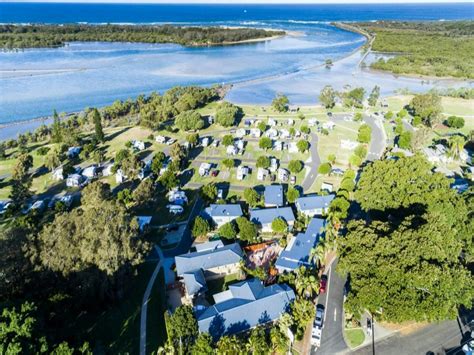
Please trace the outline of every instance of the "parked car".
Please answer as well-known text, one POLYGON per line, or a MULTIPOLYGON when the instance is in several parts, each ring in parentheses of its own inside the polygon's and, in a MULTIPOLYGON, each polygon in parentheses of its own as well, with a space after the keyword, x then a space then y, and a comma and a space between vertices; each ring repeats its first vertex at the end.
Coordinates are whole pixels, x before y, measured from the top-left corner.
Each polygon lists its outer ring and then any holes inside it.
POLYGON ((271 182, 275 182, 276 178, 277 177, 273 174, 269 176, 271 177, 270 178, 271 182))
POLYGON ((296 184, 296 176, 293 175, 292 177, 291 175, 290 182, 292 185, 296 184))
POLYGON ((175 231, 179 229, 179 225, 175 223, 168 225, 168 227, 166 229, 167 232, 175 231))
POLYGON ((211 172, 211 176, 213 177, 217 177, 219 173, 219 171, 218 170, 214 170, 211 172))
POLYGON ((324 309, 322 305, 317 305, 316 308, 316 314, 314 322, 314 327, 321 329, 322 329, 323 325, 324 313, 324 309))
POLYGON ((223 199, 223 191, 222 189, 218 189, 217 194, 217 198, 219 199, 223 199))
POLYGON ((326 292, 327 284, 327 277, 326 275, 322 275, 320 282, 319 294, 322 294, 326 292))

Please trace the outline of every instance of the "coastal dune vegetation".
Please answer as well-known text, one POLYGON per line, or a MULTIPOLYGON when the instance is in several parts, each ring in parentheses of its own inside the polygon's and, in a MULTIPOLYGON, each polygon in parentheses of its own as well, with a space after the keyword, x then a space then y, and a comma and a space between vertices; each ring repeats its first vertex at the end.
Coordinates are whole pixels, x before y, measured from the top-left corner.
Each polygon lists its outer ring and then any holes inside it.
POLYGON ((64 46, 66 42, 85 41, 124 42, 163 43, 174 43, 188 46, 221 45, 285 35, 285 31, 278 31, 250 28, 199 27, 187 27, 168 25, 155 26, 147 25, 100 25, 68 24, 66 25, 0 25, 0 47, 6 49, 36 48, 64 46))
POLYGON ((355 27, 373 37, 372 50, 378 52, 395 54, 394 58, 380 59, 370 65, 373 69, 389 71, 396 74, 412 74, 437 77, 450 77, 466 79, 474 79, 474 56, 474 21, 424 22, 396 22, 379 21, 373 22, 358 23, 355 27))

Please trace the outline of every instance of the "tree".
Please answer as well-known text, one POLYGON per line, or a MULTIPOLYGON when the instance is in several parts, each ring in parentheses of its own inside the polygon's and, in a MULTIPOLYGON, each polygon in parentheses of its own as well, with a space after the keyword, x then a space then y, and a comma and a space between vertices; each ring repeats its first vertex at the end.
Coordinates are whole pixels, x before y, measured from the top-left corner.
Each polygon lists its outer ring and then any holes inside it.
POLYGON ((327 159, 330 164, 332 165, 336 163, 337 158, 335 154, 331 153, 330 155, 329 153, 327 159))
POLYGON ((159 181, 167 190, 171 190, 176 187, 179 186, 180 181, 175 170, 171 168, 168 168, 159 179, 159 181))
POLYGON ((269 168, 270 166, 270 158, 267 156, 261 156, 257 158, 256 165, 257 168, 269 168))
POLYGON ((331 170, 331 165, 328 163, 322 163, 318 168, 318 173, 321 174, 326 175, 330 174, 331 170))
POLYGON ((448 141, 449 149, 448 153, 450 157, 451 157, 456 160, 459 159, 464 148, 466 142, 464 137, 460 135, 455 135, 450 137, 448 141))
POLYGON ((460 129, 464 127, 465 122, 464 118, 455 116, 450 116, 446 121, 446 125, 451 128, 453 128, 460 129))
POLYGON ((151 167, 150 167, 152 172, 157 176, 161 175, 160 174, 160 172, 166 159, 166 155, 163 152, 159 151, 157 152, 156 152, 152 159, 151 167))
POLYGON ((175 121, 175 125, 181 130, 185 131, 202 129, 204 126, 204 121, 201 116, 199 112, 191 110, 182 112, 176 117, 175 121))
POLYGON ((258 128, 261 132, 265 132, 267 127, 266 123, 264 121, 260 121, 257 126, 258 128))
POLYGON ((182 145, 177 142, 172 145, 171 144, 170 152, 170 156, 172 160, 177 162, 179 166, 180 165, 181 165, 183 160, 186 158, 187 154, 185 149, 182 145))
POLYGON ((368 104, 373 107, 376 105, 378 100, 380 96, 380 87, 376 85, 371 92, 368 99, 368 104))
POLYGON ((326 109, 334 108, 335 104, 335 100, 337 96, 337 92, 331 87, 333 86, 326 85, 321 91, 319 97, 320 102, 321 102, 326 109))
POLYGON ((99 142, 103 142, 105 141, 105 137, 101 121, 101 116, 99 112, 95 107, 93 110, 92 116, 95 132, 95 137, 99 142))
POLYGON ((398 112, 397 116, 398 118, 403 119, 408 115, 408 113, 406 109, 402 109, 398 112))
POLYGON ((289 100, 287 96, 280 94, 278 94, 273 100, 271 106, 272 104, 273 109, 278 112, 287 112, 288 110, 288 108, 289 100))
POLYGON ((354 89, 350 91, 345 93, 343 96, 344 105, 347 107, 354 108, 352 107, 359 108, 363 108, 363 102, 365 94, 365 89, 361 87, 357 88, 354 88, 354 89))
POLYGON ((425 94, 419 94, 414 96, 409 105, 409 108, 412 112, 412 116, 419 116, 422 120, 424 124, 431 127, 440 121, 441 117, 442 108, 441 103, 441 98, 437 94, 431 93, 425 94))
POLYGON ((340 271, 351 273, 351 287, 346 306, 351 313, 359 314, 366 309, 373 313, 383 308, 381 318, 390 322, 417 321, 438 321, 456 318, 460 305, 470 306, 474 297, 474 281, 470 273, 459 260, 462 245, 456 237, 457 231, 444 222, 445 218, 427 213, 419 216, 411 215, 395 221, 374 221, 367 223, 363 220, 351 221, 348 225, 348 232, 345 238, 341 239, 338 246, 340 271))
POLYGON ((231 135, 225 135, 222 140, 222 144, 226 147, 234 145, 234 137, 231 135))
POLYGON ((51 149, 50 149, 45 159, 45 166, 51 171, 60 166, 62 161, 65 159, 64 153, 62 151, 61 147, 57 146, 55 146, 51 149))
POLYGON ((270 138, 266 137, 261 137, 259 141, 259 148, 262 149, 267 150, 272 148, 273 146, 272 140, 270 138))
POLYGON ((233 222, 228 222, 221 226, 218 230, 218 235, 226 239, 235 239, 237 235, 237 233, 233 222))
POLYGON ((234 336, 229 336, 223 335, 219 340, 217 344, 217 354, 220 355, 226 355, 243 354, 245 351, 245 346, 243 345, 241 340, 234 336))
POLYGON ((296 338, 300 340, 303 336, 306 328, 309 322, 314 319, 315 313, 315 308, 314 304, 310 301, 306 299, 302 298, 297 298, 290 306, 294 324, 296 328, 296 338))
POLYGON ((250 335, 249 340, 248 338, 247 348, 249 352, 255 355, 264 355, 269 353, 269 348, 265 328, 261 327, 257 327, 252 329, 250 335))
POLYGON ((191 133, 186 136, 186 141, 193 147, 197 145, 199 141, 199 134, 197 133, 191 133))
POLYGON ((362 159, 365 159, 367 155, 367 148, 366 146, 361 144, 362 145, 357 146, 354 150, 354 154, 358 156, 362 159))
POLYGON ((208 221, 203 218, 199 216, 194 219, 194 221, 192 231, 193 238, 194 237, 201 237, 206 235, 211 229, 209 224, 208 221))
POLYGON ((288 165, 288 168, 291 173, 296 174, 300 172, 303 168, 303 163, 299 160, 291 160, 288 165))
POLYGON ((246 188, 243 193, 244 199, 250 207, 254 208, 255 207, 259 204, 261 199, 259 194, 255 189, 251 188, 246 188))
POLYGON ((209 183, 207 184, 202 186, 200 191, 202 198, 209 202, 215 201, 215 200, 217 197, 218 190, 216 185, 213 183, 209 183))
POLYGON ((155 190, 153 181, 151 179, 147 178, 140 182, 140 183, 137 187, 133 192, 133 198, 136 204, 144 206, 149 204, 151 201, 154 195, 155 190))
POLYGON ((104 151, 100 149, 95 149, 92 154, 92 158, 95 163, 100 164, 105 161, 105 153, 104 151))
POLYGON ((63 141, 62 132, 62 125, 56 110, 54 110, 53 115, 53 122, 51 132, 51 139, 52 143, 60 143, 63 141))
POLYGON ((357 122, 359 122, 363 120, 363 116, 361 112, 356 112, 358 113, 355 113, 354 117, 354 121, 357 122))
POLYGON ((307 151, 309 149, 310 143, 305 140, 301 140, 297 142, 297 147, 299 152, 303 153, 307 151))
POLYGON ((358 134, 357 141, 361 143, 369 143, 371 139, 371 134, 372 130, 370 126, 366 124, 362 124, 359 128, 358 130, 358 134))
POLYGON ((214 349, 212 345, 212 340, 211 336, 207 333, 200 333, 196 339, 195 343, 192 347, 191 352, 192 354, 201 355, 210 355, 214 354, 214 349))
POLYGON ((127 208, 132 204, 134 199, 131 190, 127 188, 125 188, 117 193, 117 202, 121 203, 127 208))
POLYGON ((190 350, 194 339, 198 336, 198 327, 197 322, 194 316, 192 307, 188 305, 183 305, 178 307, 172 315, 167 312, 165 317, 166 323, 166 329, 168 337, 168 341, 172 343, 174 347, 180 349, 179 354, 189 353, 186 349, 190 350))
POLYGON ((349 159, 349 163, 351 167, 357 167, 361 165, 363 160, 357 155, 353 154, 354 155, 351 155, 349 159))
POLYGON ((10 197, 12 201, 15 206, 20 206, 25 203, 27 199, 31 196, 30 188, 32 183, 32 178, 29 172, 33 165, 33 159, 31 155, 24 153, 19 156, 13 170, 11 181, 12 188, 11 190, 10 197))
POLYGON ((307 126, 301 126, 301 132, 305 134, 310 134, 311 131, 309 127, 307 126))
POLYGON ((228 170, 229 170, 235 166, 235 160, 230 158, 226 158, 221 161, 221 164, 228 170))
POLYGON ((238 234, 240 239, 249 243, 253 243, 257 241, 257 229, 254 223, 253 223, 246 218, 244 217, 237 217, 236 221, 238 228, 238 234))
POLYGON ((273 232, 276 233, 280 233, 278 234, 284 233, 288 231, 288 224, 283 218, 279 217, 273 220, 271 226, 273 232))
POLYGON ((128 178, 132 180, 137 179, 141 169, 142 169, 142 164, 140 160, 136 155, 132 154, 129 155, 129 156, 124 159, 121 163, 121 169, 124 175, 128 177, 128 178))
POLYGON ((319 292, 319 281, 316 273, 314 269, 307 269, 304 265, 297 270, 297 274, 295 280, 295 287, 298 294, 306 298, 310 298, 315 295, 319 292))
POLYGON ((239 107, 227 102, 223 102, 223 103, 219 105, 217 109, 215 119, 216 117, 216 122, 222 126, 227 127, 233 126, 238 118, 242 115, 242 109, 239 107))
MULTIPOLYGON (((348 211, 350 207, 350 203, 346 198, 342 197, 336 197, 331 203, 329 207, 329 213, 332 217, 337 219, 339 221, 345 219, 348 215, 348 211)), ((347 179, 343 181, 352 181, 347 179)), ((350 191, 352 190, 348 190, 346 191, 350 191)))
POLYGON ((272 327, 270 331, 270 341, 272 346, 272 350, 277 354, 283 354, 287 351, 288 347, 288 338, 285 332, 283 331, 278 327, 272 327))
POLYGON ((398 144, 399 148, 404 149, 410 149, 411 147, 412 136, 411 132, 407 131, 403 131, 398 137, 398 144))
POLYGON ((296 188, 290 187, 289 187, 287 192, 286 195, 287 201, 290 203, 294 203, 300 197, 300 193, 296 188))
POLYGON ((394 115, 395 114, 391 111, 389 111, 385 114, 384 118, 385 116, 385 119, 389 121, 393 119, 394 115))

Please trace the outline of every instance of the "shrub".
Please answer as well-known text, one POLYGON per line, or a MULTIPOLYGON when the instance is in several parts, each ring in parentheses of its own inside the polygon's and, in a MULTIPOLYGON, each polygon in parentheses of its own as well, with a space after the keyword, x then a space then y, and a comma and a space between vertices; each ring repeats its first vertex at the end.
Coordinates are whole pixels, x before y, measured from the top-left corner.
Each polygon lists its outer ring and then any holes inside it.
POLYGON ((300 172, 303 168, 303 164, 301 161, 297 160, 291 160, 288 165, 288 168, 291 173, 296 174, 300 172))
POLYGON ((465 122, 464 118, 455 116, 450 116, 446 121, 446 125, 451 128, 454 128, 459 129, 464 127, 465 122))

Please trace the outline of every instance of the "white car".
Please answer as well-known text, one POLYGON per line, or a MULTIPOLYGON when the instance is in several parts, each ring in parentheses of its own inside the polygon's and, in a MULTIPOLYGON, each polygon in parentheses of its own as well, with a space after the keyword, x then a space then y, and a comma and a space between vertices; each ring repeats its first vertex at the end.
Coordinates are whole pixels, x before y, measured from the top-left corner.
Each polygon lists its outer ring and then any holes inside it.
POLYGON ((182 206, 178 205, 167 205, 166 207, 168 208, 170 213, 176 215, 176 214, 180 214, 184 212, 184 208, 182 206))
POLYGON ((222 189, 218 189, 217 194, 217 198, 219 199, 223 199, 223 191, 222 189))

